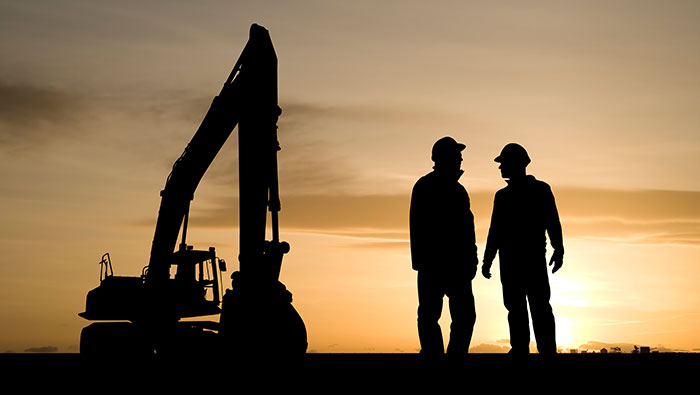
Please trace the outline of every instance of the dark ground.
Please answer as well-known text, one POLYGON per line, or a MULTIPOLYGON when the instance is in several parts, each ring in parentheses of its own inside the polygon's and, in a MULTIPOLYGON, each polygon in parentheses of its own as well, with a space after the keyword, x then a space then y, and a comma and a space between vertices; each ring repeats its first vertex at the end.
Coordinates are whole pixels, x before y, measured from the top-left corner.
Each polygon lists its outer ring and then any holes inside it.
POLYGON ((463 361, 425 361, 417 354, 307 354, 296 360, 281 361, 274 358, 259 358, 245 361, 222 357, 203 357, 173 360, 136 361, 123 359, 88 360, 78 354, 0 354, 0 374, 6 381, 29 382, 35 387, 83 389, 93 391, 104 389, 133 389, 139 393, 174 389, 199 388, 217 391, 252 393, 294 389, 312 393, 363 392, 375 393, 434 388, 437 393, 440 389, 463 388, 462 392, 495 392, 550 393, 573 390, 587 392, 617 392, 628 393, 656 389, 665 393, 696 392, 700 375, 700 354, 560 354, 551 360, 535 354, 523 359, 514 359, 505 354, 471 354, 463 361))

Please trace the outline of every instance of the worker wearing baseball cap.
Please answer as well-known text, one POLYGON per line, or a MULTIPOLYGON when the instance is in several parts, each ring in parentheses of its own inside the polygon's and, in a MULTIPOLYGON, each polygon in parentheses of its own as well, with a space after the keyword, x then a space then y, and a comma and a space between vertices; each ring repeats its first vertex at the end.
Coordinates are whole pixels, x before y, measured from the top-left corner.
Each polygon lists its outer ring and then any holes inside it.
POLYGON ((549 264, 553 266, 553 273, 562 268, 564 252, 562 230, 554 197, 549 185, 526 173, 526 168, 531 161, 526 149, 516 143, 510 143, 503 148, 499 156, 494 159, 508 185, 496 193, 481 273, 487 279, 491 277, 490 269, 497 252, 499 257, 500 271, 504 303, 507 310, 512 354, 528 354, 530 340, 528 306, 530 307, 538 352, 549 355, 556 354, 555 323, 550 301, 551 295, 548 276, 546 256, 546 232, 554 250, 549 264))
POLYGON ((418 301, 418 331, 422 355, 429 357, 439 357, 445 354, 441 329, 438 322, 441 315, 444 295, 448 296, 452 323, 447 351, 448 357, 462 357, 467 354, 476 318, 475 306, 471 282, 477 271, 478 262, 473 214, 470 209, 470 202, 467 190, 458 182, 461 175, 462 151, 467 147, 450 137, 444 137, 434 142, 431 158, 435 164, 432 171, 419 179, 413 188, 410 207, 410 232, 412 267, 417 271, 418 301))

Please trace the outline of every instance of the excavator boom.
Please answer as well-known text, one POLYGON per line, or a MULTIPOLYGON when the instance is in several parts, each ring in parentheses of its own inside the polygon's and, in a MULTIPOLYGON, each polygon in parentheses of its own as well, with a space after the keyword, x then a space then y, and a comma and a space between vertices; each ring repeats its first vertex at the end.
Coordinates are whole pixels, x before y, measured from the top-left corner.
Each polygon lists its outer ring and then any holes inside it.
POLYGON ((213 101, 200 126, 180 157, 176 161, 161 193, 161 200, 148 267, 147 284, 156 284, 168 280, 170 268, 170 257, 175 249, 180 228, 186 225, 185 219, 188 214, 190 202, 200 181, 234 128, 239 124, 241 226, 241 254, 248 255, 249 246, 263 246, 265 229, 267 198, 268 176, 271 172, 268 151, 263 145, 274 144, 276 161, 276 123, 280 112, 277 102, 277 58, 268 31, 259 25, 252 25, 250 32, 250 38, 220 93, 213 101))

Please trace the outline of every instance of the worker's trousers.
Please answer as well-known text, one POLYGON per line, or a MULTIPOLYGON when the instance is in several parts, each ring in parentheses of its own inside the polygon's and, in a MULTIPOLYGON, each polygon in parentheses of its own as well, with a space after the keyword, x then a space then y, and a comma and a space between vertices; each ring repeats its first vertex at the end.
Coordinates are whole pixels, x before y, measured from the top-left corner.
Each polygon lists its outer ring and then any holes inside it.
POLYGON ((504 304, 508 312, 508 320, 510 332, 511 353, 529 353, 530 333, 528 310, 529 305, 538 352, 542 354, 556 354, 555 321, 550 301, 551 293, 547 274, 546 257, 537 258, 516 262, 509 261, 501 262, 501 276, 504 304))
POLYGON ((418 271, 418 297, 419 301, 418 314, 418 331, 421 348, 421 354, 430 355, 439 355, 445 353, 441 329, 438 321, 441 315, 444 295, 448 297, 451 320, 450 333, 450 338, 447 350, 448 355, 463 355, 467 353, 469 348, 476 318, 475 305, 472 289, 471 280, 463 275, 452 275, 448 273, 441 273, 418 271))

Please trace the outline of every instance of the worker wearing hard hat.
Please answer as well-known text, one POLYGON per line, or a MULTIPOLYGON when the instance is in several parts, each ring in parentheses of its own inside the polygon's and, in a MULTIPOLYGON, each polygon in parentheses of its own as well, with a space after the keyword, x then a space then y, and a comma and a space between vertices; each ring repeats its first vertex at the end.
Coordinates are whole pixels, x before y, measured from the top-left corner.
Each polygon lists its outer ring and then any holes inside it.
POLYGON ((471 282, 477 271, 478 261, 475 238, 474 220, 467 191, 459 182, 461 175, 462 151, 467 147, 448 136, 438 140, 433 146, 431 159, 435 162, 434 170, 418 180, 413 188, 410 206, 410 234, 412 265, 418 272, 418 331, 422 354, 429 357, 439 357, 445 353, 441 329, 438 323, 442 310, 444 295, 448 296, 452 323, 447 355, 457 357, 465 355, 468 351, 476 318, 471 282))
POLYGON ((500 163, 499 168, 508 185, 496 193, 481 273, 487 278, 491 278, 490 267, 498 251, 504 303, 508 313, 511 348, 512 354, 528 354, 530 338, 528 308, 529 304, 538 352, 542 354, 555 354, 556 350, 554 315, 550 303, 550 290, 546 258, 546 231, 554 251, 549 264, 553 266, 553 273, 562 268, 564 252, 562 230, 554 197, 549 185, 526 173, 526 168, 530 161, 527 151, 519 144, 509 143, 494 161, 500 163))

